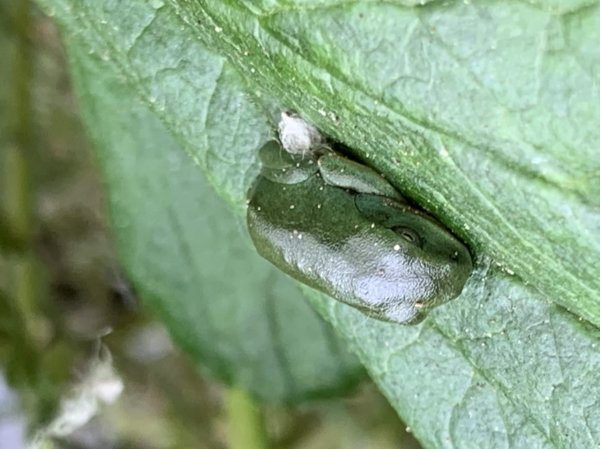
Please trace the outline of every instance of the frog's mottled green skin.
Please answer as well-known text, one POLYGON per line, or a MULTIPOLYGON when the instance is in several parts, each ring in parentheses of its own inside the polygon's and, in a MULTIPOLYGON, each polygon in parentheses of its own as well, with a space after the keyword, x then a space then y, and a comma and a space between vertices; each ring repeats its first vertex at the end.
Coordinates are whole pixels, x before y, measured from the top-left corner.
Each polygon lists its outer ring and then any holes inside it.
POLYGON ((467 248, 433 218, 409 205, 397 191, 378 174, 369 168, 327 151, 299 158, 282 151, 277 142, 269 142, 261 149, 262 171, 251 190, 247 218, 250 234, 259 253, 291 276, 375 318, 401 323, 417 322, 421 312, 458 296, 472 270, 472 261, 467 248))

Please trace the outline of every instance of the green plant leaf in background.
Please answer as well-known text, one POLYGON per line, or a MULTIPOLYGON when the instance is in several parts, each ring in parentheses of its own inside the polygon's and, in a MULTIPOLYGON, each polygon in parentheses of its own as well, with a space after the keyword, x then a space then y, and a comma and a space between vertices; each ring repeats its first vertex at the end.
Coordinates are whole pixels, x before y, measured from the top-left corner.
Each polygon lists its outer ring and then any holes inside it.
MULTIPOLYGON (((88 58, 97 77, 118 78, 201 167, 210 183, 238 215, 242 213, 246 190, 256 172, 255 149, 267 138, 276 108, 293 108, 388 177, 398 188, 427 208, 470 245, 480 265, 459 299, 436 309, 421 325, 409 327, 380 323, 307 289, 307 296, 348 342, 396 409, 426 447, 590 448, 600 444, 600 359, 598 326, 600 322, 599 163, 597 153, 599 110, 597 76, 600 11, 595 4, 576 2, 544 3, 489 2, 479 5, 431 2, 421 6, 400 2, 268 1, 168 1, 142 2, 39 0, 57 20, 76 67, 88 58), (241 97, 254 109, 239 108, 241 97), (567 313, 557 302, 581 317, 567 313)), ((184 251, 173 253, 174 267, 160 272, 147 269, 160 262, 155 253, 174 248, 133 244, 123 237, 118 240, 123 260, 148 301, 179 326, 182 313, 180 271, 191 267, 184 251)), ((106 132, 143 139, 143 126, 134 134, 124 122, 110 121, 106 88, 98 89, 76 69, 89 130, 99 143, 106 132)), ((106 180, 112 196, 130 207, 136 202, 122 191, 128 183, 142 185, 148 196, 164 194, 166 181, 142 170, 144 158, 128 163, 129 154, 116 155, 106 180)), ((203 363, 211 362, 207 354, 192 351, 198 333, 180 326, 180 340, 203 363)), ((184 184, 172 184, 168 208, 191 195, 184 184)), ((155 220, 154 211, 133 209, 139 216, 137 226, 155 220)), ((179 215, 179 229, 194 229, 186 220, 198 220, 195 213, 179 215)), ((169 157, 156 155, 152 169, 169 165, 169 157)), ((199 268, 184 274, 188 283, 204 275, 199 268)), ((245 279, 241 270, 222 282, 231 283, 245 279)), ((289 325, 304 318, 289 313, 289 325)), ((171 224, 160 229, 181 235, 171 224)), ((98 145, 102 160, 107 146, 98 145)))
MULTIPOLYGON (((127 88, 109 76, 103 76, 100 63, 74 45, 69 47, 71 64, 90 131, 108 190, 110 210, 121 260, 146 303, 165 321, 178 344, 210 370, 213 375, 229 384, 240 385, 265 400, 293 401, 345 391, 361 377, 362 369, 356 360, 337 340, 331 329, 302 298, 298 289, 258 255, 244 238, 239 224, 219 200, 159 121, 139 101, 127 88)), ((215 121, 223 108, 231 107, 239 114, 254 112, 254 107, 233 92, 222 101, 214 95, 209 112, 215 121)), ((222 92, 229 91, 227 74, 222 72, 218 85, 222 92)), ((248 140, 237 145, 253 145, 265 130, 264 126, 248 140)), ((206 54, 206 63, 217 60, 206 54)))

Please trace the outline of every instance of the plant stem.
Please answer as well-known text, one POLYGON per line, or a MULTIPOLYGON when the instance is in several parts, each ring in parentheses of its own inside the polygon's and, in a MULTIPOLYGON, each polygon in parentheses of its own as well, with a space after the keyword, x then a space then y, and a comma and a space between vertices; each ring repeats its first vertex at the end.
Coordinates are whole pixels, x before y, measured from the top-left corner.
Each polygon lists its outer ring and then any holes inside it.
POLYGON ((31 46, 29 36, 31 28, 30 0, 17 0, 15 15, 17 46, 14 62, 13 85, 14 99, 12 103, 14 108, 13 136, 11 145, 6 148, 4 164, 6 222, 10 247, 18 252, 14 260, 14 284, 11 289, 15 305, 25 324, 28 335, 35 335, 35 319, 36 311, 34 282, 35 278, 33 243, 32 195, 30 161, 32 155, 31 140, 31 46))
POLYGON ((12 103, 14 114, 12 141, 4 151, 4 192, 6 227, 10 240, 9 244, 17 249, 26 250, 31 246, 32 232, 32 204, 29 160, 31 155, 31 138, 30 134, 31 120, 30 76, 31 72, 31 46, 28 38, 31 22, 29 0, 18 0, 15 15, 17 46, 14 59, 13 88, 14 95, 12 103))
POLYGON ((228 420, 228 433, 230 449, 269 449, 269 444, 262 413, 258 406, 252 399, 247 392, 235 387, 230 387, 226 393, 226 404, 228 420))

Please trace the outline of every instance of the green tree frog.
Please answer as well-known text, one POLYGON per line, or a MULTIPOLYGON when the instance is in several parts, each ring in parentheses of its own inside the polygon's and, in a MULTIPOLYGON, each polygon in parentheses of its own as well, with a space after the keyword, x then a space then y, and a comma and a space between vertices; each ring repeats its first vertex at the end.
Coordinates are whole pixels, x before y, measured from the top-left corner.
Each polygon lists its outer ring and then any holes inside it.
POLYGON ((343 157, 324 147, 308 153, 294 154, 281 148, 277 142, 271 140, 260 151, 262 170, 250 191, 247 213, 247 224, 254 244, 261 255, 292 277, 378 319, 399 323, 416 323, 426 310, 457 297, 472 271, 472 261, 468 249, 435 219, 411 205, 380 175, 368 167, 343 157))

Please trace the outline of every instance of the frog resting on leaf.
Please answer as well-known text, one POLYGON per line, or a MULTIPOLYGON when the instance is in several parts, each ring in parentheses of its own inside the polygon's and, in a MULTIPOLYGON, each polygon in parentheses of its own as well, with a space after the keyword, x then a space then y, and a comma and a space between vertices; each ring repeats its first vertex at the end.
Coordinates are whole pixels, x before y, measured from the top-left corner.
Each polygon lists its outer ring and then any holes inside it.
POLYGON ((259 150, 262 169, 250 191, 247 213, 247 222, 252 241, 261 255, 290 276, 351 306, 374 318, 399 323, 413 323, 419 321, 425 311, 458 296, 472 271, 472 260, 467 248, 435 219, 406 200, 381 176, 371 168, 341 156, 331 150, 312 126, 303 130, 301 122, 294 122, 292 129, 285 122, 291 119, 303 121, 299 117, 284 113, 280 125, 280 139, 286 145, 283 149, 277 141, 269 141, 259 150))

